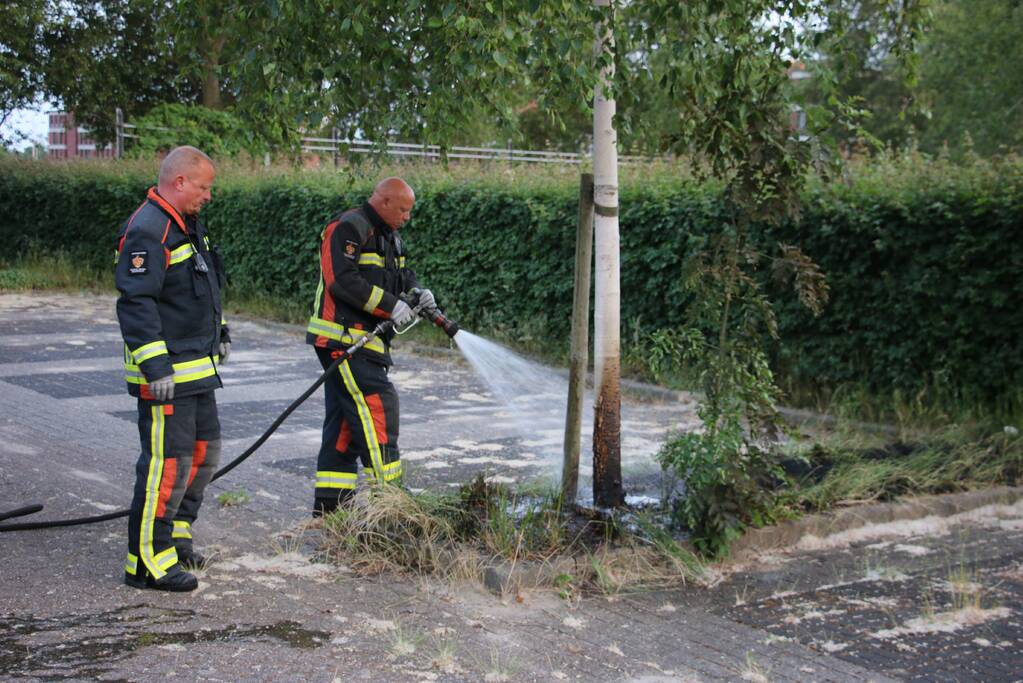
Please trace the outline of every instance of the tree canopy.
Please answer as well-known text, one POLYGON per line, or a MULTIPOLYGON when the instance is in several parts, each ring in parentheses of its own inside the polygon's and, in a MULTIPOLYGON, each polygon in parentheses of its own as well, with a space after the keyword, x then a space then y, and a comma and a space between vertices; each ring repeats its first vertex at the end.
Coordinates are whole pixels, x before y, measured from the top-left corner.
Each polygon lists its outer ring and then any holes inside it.
MULTIPOLYGON (((337 126, 346 135, 443 143, 503 142, 574 149, 587 143, 589 104, 596 71, 593 62, 594 9, 589 4, 566 0, 447 0, 379 0, 357 3, 326 0, 24 0, 0 7, 0 117, 43 96, 72 111, 102 139, 112 136, 115 107, 134 120, 161 104, 176 103, 231 110, 261 141, 278 146, 293 145, 298 131, 337 126)), ((712 153, 716 159, 734 143, 738 155, 770 164, 771 149, 792 142, 778 125, 795 105, 807 111, 811 133, 822 147, 855 140, 898 146, 913 142, 930 151, 961 145, 968 135, 977 151, 990 154, 1022 145, 1023 89, 1018 63, 1023 42, 1023 10, 1018 0, 648 0, 616 3, 618 130, 622 148, 650 152, 712 153), (798 88, 785 77, 792 61, 802 61, 814 77, 798 88)))

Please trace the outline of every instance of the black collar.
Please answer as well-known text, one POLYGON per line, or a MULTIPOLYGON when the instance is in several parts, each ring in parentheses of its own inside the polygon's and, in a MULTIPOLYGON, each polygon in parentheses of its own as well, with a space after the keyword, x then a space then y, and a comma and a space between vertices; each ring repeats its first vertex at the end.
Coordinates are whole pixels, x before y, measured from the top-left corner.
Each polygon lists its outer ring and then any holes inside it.
POLYGON ((365 214, 373 226, 382 234, 387 235, 393 230, 378 214, 368 201, 363 204, 362 208, 365 214))

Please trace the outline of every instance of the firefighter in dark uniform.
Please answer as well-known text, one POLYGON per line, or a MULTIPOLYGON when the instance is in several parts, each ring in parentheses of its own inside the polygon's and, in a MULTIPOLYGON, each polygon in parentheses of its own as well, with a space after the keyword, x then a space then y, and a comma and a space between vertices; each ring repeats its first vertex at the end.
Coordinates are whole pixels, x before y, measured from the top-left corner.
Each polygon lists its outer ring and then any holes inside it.
POLYGON ((136 480, 128 524, 129 536, 125 582, 132 587, 176 591, 193 591, 199 583, 183 566, 200 566, 205 559, 193 549, 191 530, 203 499, 204 489, 215 472, 221 447, 220 428, 214 390, 223 386, 217 369, 230 353, 230 339, 222 313, 220 293, 226 279, 218 249, 210 249, 207 232, 196 216, 209 197, 216 170, 207 155, 192 147, 179 147, 170 152, 161 165, 158 185, 120 229, 115 281, 120 294, 116 308, 125 347, 124 358, 128 391, 137 401, 141 454, 136 465, 136 480))
MULTIPOLYGON (((412 190, 402 179, 392 177, 379 182, 367 203, 333 217, 322 232, 319 285, 307 333, 307 342, 313 345, 323 368, 327 369, 344 350, 388 318, 400 327, 414 317, 410 306, 398 296, 418 286, 415 273, 406 265, 406 252, 398 231, 408 220, 416 198, 412 190)), ((318 454, 313 513, 317 517, 330 512, 352 497, 358 478, 358 461, 362 462, 365 474, 379 482, 398 482, 403 472, 398 449, 399 409, 397 392, 388 377, 392 331, 367 343, 356 355, 343 362, 325 384, 325 415, 321 446, 318 454)), ((435 308, 433 294, 423 289, 418 300, 426 311, 435 308)))

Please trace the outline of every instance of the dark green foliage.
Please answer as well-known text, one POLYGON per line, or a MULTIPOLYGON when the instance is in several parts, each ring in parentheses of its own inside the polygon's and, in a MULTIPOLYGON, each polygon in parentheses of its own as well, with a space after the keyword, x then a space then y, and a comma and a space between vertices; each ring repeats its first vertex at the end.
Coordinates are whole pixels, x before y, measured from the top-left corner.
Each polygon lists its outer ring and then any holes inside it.
MULTIPOLYGON (((830 286, 831 300, 817 319, 792 296, 790 282, 770 294, 777 311, 780 339, 772 364, 783 386, 858 384, 881 390, 935 387, 992 401, 1023 385, 1023 167, 1020 159, 962 164, 908 157, 854 168, 849 184, 813 183, 804 198, 803 222, 751 228, 750 237, 766 253, 777 253, 777 243, 797 245, 822 268, 830 286)), ((436 292, 440 305, 468 330, 542 342, 552 354, 568 349, 577 189, 571 182, 502 182, 487 177, 471 182, 448 180, 417 183, 418 206, 405 232, 421 281, 436 292)), ((219 179, 205 217, 215 238, 225 250, 232 287, 249 294, 270 295, 310 305, 315 288, 319 235, 329 216, 366 198, 370 183, 346 184, 340 175, 250 176, 227 171, 219 179)), ((3 158, 0 169, 0 259, 10 259, 34 246, 41 251, 64 251, 94 267, 110 267, 117 227, 140 203, 156 172, 128 166, 38 164, 3 158)), ((686 299, 683 271, 687 256, 720 230, 725 212, 716 186, 666 178, 622 183, 622 319, 634 334, 625 336, 625 351, 643 354, 650 332, 680 325, 686 299)))
POLYGON ((1017 159, 1003 162, 954 165, 943 162, 881 163, 862 169, 855 184, 814 185, 806 199, 802 224, 769 231, 767 239, 799 244, 830 279, 832 298, 822 316, 815 318, 790 298, 775 296, 781 340, 775 366, 788 383, 834 386, 846 383, 866 384, 870 390, 898 389, 913 391, 927 388, 985 402, 1011 393, 1023 385, 1023 205, 1023 168, 1017 159))
POLYGON ((132 122, 137 127, 133 130, 138 136, 129 146, 130 154, 144 159, 152 158, 159 152, 165 153, 180 145, 192 145, 204 151, 215 158, 234 157, 245 151, 255 155, 264 150, 265 146, 257 140, 241 120, 229 112, 216 110, 201 106, 173 103, 158 105, 132 122))

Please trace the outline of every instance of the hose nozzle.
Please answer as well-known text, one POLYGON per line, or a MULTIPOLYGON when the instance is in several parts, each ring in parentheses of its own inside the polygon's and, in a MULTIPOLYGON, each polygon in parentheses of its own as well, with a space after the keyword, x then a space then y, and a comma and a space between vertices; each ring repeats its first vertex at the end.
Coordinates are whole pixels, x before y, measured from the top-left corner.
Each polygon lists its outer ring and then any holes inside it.
POLYGON ((418 288, 413 288, 407 293, 406 298, 420 316, 439 327, 452 339, 460 329, 458 323, 446 317, 442 311, 435 306, 428 309, 419 308, 419 297, 422 290, 418 288))
POLYGON ((437 307, 430 311, 424 311, 420 314, 434 324, 443 329, 446 334, 452 339, 460 329, 458 323, 446 317, 437 307))

